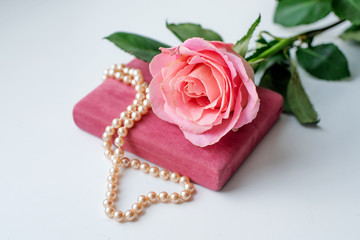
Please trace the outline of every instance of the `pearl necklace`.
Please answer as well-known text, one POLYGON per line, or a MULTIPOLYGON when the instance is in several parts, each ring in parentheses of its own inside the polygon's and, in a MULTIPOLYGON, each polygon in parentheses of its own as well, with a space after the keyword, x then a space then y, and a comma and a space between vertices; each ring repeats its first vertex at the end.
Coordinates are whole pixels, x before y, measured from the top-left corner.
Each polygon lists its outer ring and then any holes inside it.
POLYGON ((128 134, 128 130, 132 128, 136 122, 140 120, 142 116, 146 114, 151 107, 150 102, 150 98, 148 84, 143 79, 141 71, 137 69, 125 67, 122 63, 121 65, 113 65, 108 69, 104 71, 103 79, 112 78, 129 85, 135 88, 136 94, 132 104, 127 107, 126 111, 120 113, 120 118, 113 119, 111 126, 107 126, 102 136, 103 141, 102 145, 105 149, 104 154, 112 163, 110 170, 110 174, 107 179, 108 183, 107 187, 106 198, 103 202, 105 210, 107 216, 114 219, 119 222, 133 221, 143 209, 151 204, 158 202, 166 203, 167 202, 178 203, 190 200, 194 187, 187 176, 181 176, 176 172, 171 173, 165 169, 160 170, 155 166, 150 167, 146 162, 141 163, 138 159, 130 159, 124 156, 124 152, 122 148, 124 144, 124 137, 128 134), (119 171, 119 167, 138 169, 155 177, 159 177, 164 180, 170 180, 176 183, 180 183, 184 188, 180 193, 175 192, 171 194, 164 192, 156 193, 151 191, 145 195, 140 195, 130 209, 123 212, 114 208, 114 201, 116 200, 119 171), (115 147, 113 147, 112 140, 113 140, 115 147), (116 137, 113 135, 117 133, 116 137))

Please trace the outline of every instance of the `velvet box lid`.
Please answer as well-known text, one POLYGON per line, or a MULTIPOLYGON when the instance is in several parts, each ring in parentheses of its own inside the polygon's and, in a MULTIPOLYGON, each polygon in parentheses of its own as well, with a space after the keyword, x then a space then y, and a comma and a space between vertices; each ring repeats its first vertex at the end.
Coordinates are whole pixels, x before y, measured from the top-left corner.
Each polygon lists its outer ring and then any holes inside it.
MULTIPOLYGON (((195 146, 186 139, 178 126, 171 124, 160 119, 150 110, 129 132, 125 140, 124 149, 137 155, 142 158, 169 170, 178 172, 189 177, 194 182, 212 190, 220 190, 277 120, 282 110, 283 99, 280 95, 272 91, 258 87, 258 92, 261 103, 256 119, 241 128, 236 132, 230 132, 217 143, 203 148, 195 146)), ((76 104, 73 110, 74 121, 78 127, 100 138, 106 126, 111 125, 112 119, 119 116, 133 100, 135 95, 133 88, 110 78, 105 81, 76 104)), ((143 73, 144 80, 150 83, 151 79, 148 63, 135 59, 127 65, 130 67, 140 69, 143 73)))

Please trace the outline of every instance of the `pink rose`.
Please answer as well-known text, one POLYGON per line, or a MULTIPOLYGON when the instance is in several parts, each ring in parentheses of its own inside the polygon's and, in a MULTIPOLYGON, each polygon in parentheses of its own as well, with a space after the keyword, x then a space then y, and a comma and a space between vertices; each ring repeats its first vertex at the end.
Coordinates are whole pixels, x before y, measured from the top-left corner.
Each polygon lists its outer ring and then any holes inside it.
POLYGON ((227 133, 233 129, 237 129, 250 122, 256 117, 260 103, 254 82, 254 74, 250 65, 232 49, 233 44, 216 41, 207 41, 201 38, 190 38, 179 46, 172 48, 161 48, 162 53, 155 56, 150 63, 150 69, 153 79, 150 84, 150 95, 153 112, 160 118, 171 123, 177 124, 183 132, 185 137, 195 145, 202 147, 216 143, 227 133))

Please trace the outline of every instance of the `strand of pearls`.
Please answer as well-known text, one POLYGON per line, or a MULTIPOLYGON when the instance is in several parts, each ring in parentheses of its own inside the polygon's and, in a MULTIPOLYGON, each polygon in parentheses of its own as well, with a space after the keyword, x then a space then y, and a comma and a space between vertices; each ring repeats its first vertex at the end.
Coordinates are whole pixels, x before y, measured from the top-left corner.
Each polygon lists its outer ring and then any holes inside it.
POLYGON ((107 216, 114 219, 119 222, 133 221, 143 209, 151 204, 159 202, 165 203, 167 202, 178 203, 190 200, 194 187, 187 176, 181 176, 176 172, 171 173, 165 169, 160 170, 155 166, 151 166, 145 162, 141 163, 138 159, 130 159, 124 156, 124 152, 122 148, 124 144, 124 138, 128 132, 141 117, 146 114, 151 107, 150 102, 149 88, 146 82, 144 82, 142 74, 140 70, 126 67, 124 64, 119 65, 113 65, 108 69, 104 71, 103 79, 112 78, 134 87, 136 92, 135 98, 132 103, 127 107, 126 111, 121 112, 120 117, 112 120, 112 125, 106 127, 102 137, 105 156, 113 163, 110 169, 110 174, 107 179, 108 180, 106 198, 103 202, 105 212, 107 216), (152 191, 144 195, 140 195, 130 209, 124 212, 115 209, 114 204, 117 194, 117 190, 120 167, 136 169, 155 177, 159 177, 164 180, 170 180, 180 184, 185 188, 179 193, 175 192, 170 194, 166 192, 161 192, 158 194, 152 191))

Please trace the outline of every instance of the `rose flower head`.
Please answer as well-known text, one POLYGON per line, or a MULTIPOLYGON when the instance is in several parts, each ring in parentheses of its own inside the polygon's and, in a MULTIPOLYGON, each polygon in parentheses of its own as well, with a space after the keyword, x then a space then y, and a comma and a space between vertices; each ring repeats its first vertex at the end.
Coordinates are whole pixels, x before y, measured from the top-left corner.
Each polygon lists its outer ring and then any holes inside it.
POLYGON ((216 143, 227 133, 231 130, 235 130, 250 122, 256 117, 260 103, 254 82, 254 73, 250 65, 232 49, 233 44, 216 41, 207 41, 201 38, 190 38, 177 47, 171 48, 161 48, 161 53, 155 56, 150 63, 150 71, 153 78, 150 84, 150 96, 153 112, 161 119, 179 126, 187 139, 195 145, 202 147, 216 143))

